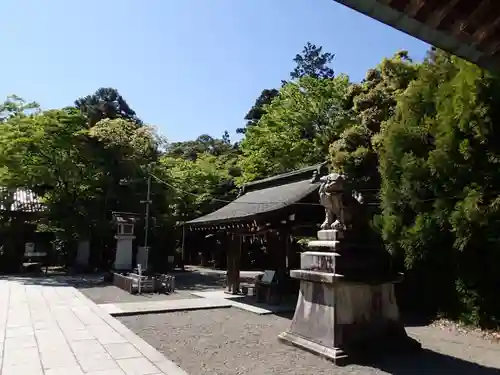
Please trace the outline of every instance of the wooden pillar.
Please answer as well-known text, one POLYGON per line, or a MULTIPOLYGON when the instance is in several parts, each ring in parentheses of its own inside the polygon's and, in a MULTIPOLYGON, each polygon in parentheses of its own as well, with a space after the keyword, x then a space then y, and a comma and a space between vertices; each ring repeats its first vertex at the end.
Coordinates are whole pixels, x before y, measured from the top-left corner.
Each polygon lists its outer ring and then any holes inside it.
POLYGON ((286 272, 286 235, 282 232, 275 231, 271 231, 267 233, 268 248, 272 254, 274 262, 273 267, 274 265, 275 275, 276 281, 280 284, 284 281, 286 272))
POLYGON ((240 289, 239 285, 240 283, 240 269, 241 249, 242 241, 240 236, 234 235, 227 235, 227 248, 227 293, 238 294, 240 289))
POLYGON ((234 261, 234 278, 232 291, 234 295, 240 293, 240 270, 241 262, 242 242, 242 238, 241 236, 237 236, 235 235, 232 242, 234 247, 235 252, 234 261))
POLYGON ((233 282, 233 263, 234 253, 231 244, 230 238, 227 234, 221 235, 221 244, 225 250, 227 259, 226 264, 227 273, 226 274, 226 280, 227 292, 230 293, 232 292, 233 282))
POLYGON ((277 266, 277 275, 279 275, 279 279, 282 284, 286 278, 287 266, 286 262, 288 243, 288 231, 284 228, 280 228, 277 234, 277 250, 276 254, 277 266))

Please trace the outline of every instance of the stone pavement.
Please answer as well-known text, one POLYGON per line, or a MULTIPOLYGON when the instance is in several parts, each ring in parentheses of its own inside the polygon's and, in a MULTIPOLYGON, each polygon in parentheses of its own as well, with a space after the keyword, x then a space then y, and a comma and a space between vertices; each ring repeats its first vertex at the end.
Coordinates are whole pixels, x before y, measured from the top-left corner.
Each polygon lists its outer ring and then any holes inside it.
POLYGON ((204 298, 196 298, 194 299, 183 299, 158 301, 132 302, 105 304, 99 304, 98 306, 112 316, 120 316, 135 315, 153 313, 160 313, 181 311, 197 310, 219 308, 228 308, 232 306, 232 304, 224 300, 215 300, 204 298))
POLYGON ((52 285, 42 279, 16 278, 0 279, 0 375, 163 375, 187 375, 185 372, 74 288, 68 285, 60 284, 52 285))
POLYGON ((285 303, 277 305, 271 305, 263 303, 258 303, 254 301, 255 297, 249 297, 238 295, 227 294, 224 290, 208 290, 210 291, 191 292, 192 295, 200 298, 186 299, 178 299, 154 301, 128 302, 119 302, 98 304, 98 306, 112 316, 116 317, 122 316, 171 312, 221 308, 227 308, 232 307, 247 311, 255 314, 262 315, 289 312, 295 311, 295 304, 285 303))
POLYGON ((192 295, 213 301, 225 301, 230 304, 230 306, 260 315, 264 315, 289 312, 294 312, 295 310, 296 304, 283 302, 277 305, 273 305, 255 302, 255 297, 249 298, 245 296, 228 294, 223 290, 208 290, 206 291, 199 291, 191 292, 192 295))

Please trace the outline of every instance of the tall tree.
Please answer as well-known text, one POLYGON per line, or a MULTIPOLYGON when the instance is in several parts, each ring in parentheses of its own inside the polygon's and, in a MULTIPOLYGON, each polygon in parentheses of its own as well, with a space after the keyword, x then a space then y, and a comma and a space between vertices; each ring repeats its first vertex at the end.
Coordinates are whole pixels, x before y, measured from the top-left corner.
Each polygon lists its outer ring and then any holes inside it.
POLYGON ((235 131, 239 134, 244 134, 248 128, 257 124, 258 122, 266 112, 266 106, 270 105, 272 101, 280 92, 276 89, 264 89, 256 100, 252 107, 245 116, 246 123, 245 128, 239 128, 235 131))
POLYGON ((481 70, 476 66, 445 53, 436 52, 420 67, 418 77, 399 98, 395 114, 384 127, 382 145, 380 152, 382 185, 383 235, 389 249, 404 261, 413 284, 412 294, 417 297, 419 307, 426 306, 454 318, 460 318, 470 323, 485 325, 500 325, 500 304, 495 286, 500 284, 498 269, 500 261, 500 196, 499 192, 500 134, 496 125, 500 119, 500 77, 481 70))
POLYGON ((413 63, 406 51, 397 52, 393 57, 384 59, 377 67, 368 71, 364 80, 360 83, 350 85, 345 105, 352 108, 357 120, 343 131, 338 140, 332 143, 330 150, 330 157, 332 164, 336 169, 350 177, 350 181, 359 189, 370 189, 379 187, 378 157, 376 149, 379 142, 382 124, 392 116, 396 107, 398 96, 402 94, 408 86, 416 77, 418 70, 418 65, 413 63))
POLYGON ((144 179, 144 165, 155 159, 156 137, 146 126, 140 126, 123 119, 103 120, 88 130, 87 120, 80 111, 74 108, 67 109, 47 111, 27 116, 13 116, 3 123, 0 135, 0 186, 13 190, 20 188, 33 190, 42 199, 46 209, 46 220, 43 227, 60 233, 60 238, 71 244, 77 237, 86 236, 92 231, 101 231, 108 236, 110 215, 113 210, 124 210, 136 212, 142 209, 139 201, 145 194, 145 182, 139 186, 124 189, 118 184, 121 179, 131 180, 137 177, 144 179), (136 193, 142 188, 140 198, 136 193))
MULTIPOLYGON (((314 78, 334 78, 334 71, 329 66, 335 55, 322 51, 322 46, 318 47, 312 43, 308 42, 304 47, 301 54, 297 54, 293 61, 296 63, 296 66, 290 74, 291 78, 296 80, 307 75, 314 78)), ((246 124, 244 128, 239 128, 236 130, 238 134, 244 134, 248 128, 255 126, 266 112, 267 108, 279 93, 279 89, 264 89, 256 100, 254 104, 245 116, 246 124)), ((287 84, 287 80, 282 80, 282 87, 287 84)))
POLYGON ((88 120, 90 128, 103 119, 111 119, 122 118, 130 121, 138 125, 142 124, 142 121, 137 117, 136 113, 127 103, 115 88, 99 88, 95 93, 78 99, 75 101, 75 105, 85 116, 88 120))
POLYGON ((205 153, 216 156, 222 155, 236 151, 234 147, 231 143, 229 135, 226 130, 221 139, 215 138, 207 134, 200 135, 196 140, 180 142, 175 142, 168 144, 166 149, 165 154, 169 156, 182 158, 188 160, 196 160, 198 156, 205 153))
POLYGON ((297 54, 293 61, 297 64, 292 72, 290 72, 290 77, 294 80, 306 76, 317 78, 334 78, 334 70, 329 65, 332 61, 335 55, 328 52, 323 52, 323 47, 315 45, 308 41, 302 50, 301 54, 297 54))
POLYGON ((243 175, 239 182, 248 181, 295 169, 302 166, 324 161, 328 151, 328 146, 353 119, 349 110, 345 108, 345 99, 350 82, 346 76, 341 75, 335 78, 327 80, 308 76, 302 77, 296 82, 291 82, 282 87, 278 95, 267 108, 266 112, 257 125, 249 128, 240 146, 242 152, 241 163, 243 175))
POLYGON ((20 116, 38 112, 40 108, 39 104, 35 102, 27 102, 19 96, 15 95, 9 95, 3 103, 0 104, 0 123, 5 121, 14 116, 20 116))

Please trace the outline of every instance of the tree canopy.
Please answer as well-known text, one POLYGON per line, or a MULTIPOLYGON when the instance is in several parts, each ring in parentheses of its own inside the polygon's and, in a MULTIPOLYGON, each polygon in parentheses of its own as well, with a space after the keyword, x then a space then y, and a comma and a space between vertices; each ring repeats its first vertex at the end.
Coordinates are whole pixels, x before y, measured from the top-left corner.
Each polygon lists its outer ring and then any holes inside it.
POLYGON ((349 123, 351 116, 349 109, 345 109, 344 102, 350 82, 346 76, 341 75, 335 78, 326 80, 305 76, 294 82, 289 82, 281 88, 277 97, 266 108, 266 112, 255 126, 249 127, 240 146, 242 154, 241 163, 243 174, 241 182, 249 181, 292 170, 304 166, 324 161, 327 154, 329 144, 340 131, 349 123))
POLYGON ((113 247, 111 211, 143 213, 148 177, 154 178, 151 193, 152 238, 153 248, 174 247, 178 223, 209 213, 235 198, 241 184, 328 160, 332 170, 342 172, 353 187, 369 198, 373 234, 407 276, 401 288, 411 296, 406 301, 407 306, 483 326, 500 326, 500 305, 496 289, 500 282, 497 266, 500 262, 500 179, 497 170, 500 159, 500 137, 496 121, 500 121, 500 77, 441 51, 432 49, 424 62, 414 62, 405 50, 396 53, 368 71, 361 82, 352 82, 345 74, 335 74, 331 66, 334 55, 309 42, 293 60, 296 66, 277 88, 265 87, 241 117, 244 127, 236 129, 242 139, 233 143, 227 130, 219 138, 203 133, 193 140, 167 142, 150 124, 145 124, 115 88, 103 88, 76 100, 74 106, 46 111, 34 102, 27 102, 15 95, 9 96, 0 108, 0 241, 6 253, 14 254, 11 207, 12 195, 16 189, 26 189, 38 194, 45 206, 44 215, 33 219, 38 229, 56 233, 68 249, 77 238, 99 238, 96 252, 100 254, 113 247))

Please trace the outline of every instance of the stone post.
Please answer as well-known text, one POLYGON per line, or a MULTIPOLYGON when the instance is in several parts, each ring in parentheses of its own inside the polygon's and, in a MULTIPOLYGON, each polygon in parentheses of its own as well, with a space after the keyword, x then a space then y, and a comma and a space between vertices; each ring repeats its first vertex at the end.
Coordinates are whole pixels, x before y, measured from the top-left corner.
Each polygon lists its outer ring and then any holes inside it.
POLYGON ((116 250, 114 266, 115 270, 124 271, 132 269, 133 241, 136 237, 134 235, 116 234, 115 237, 117 241, 117 245, 116 250))

